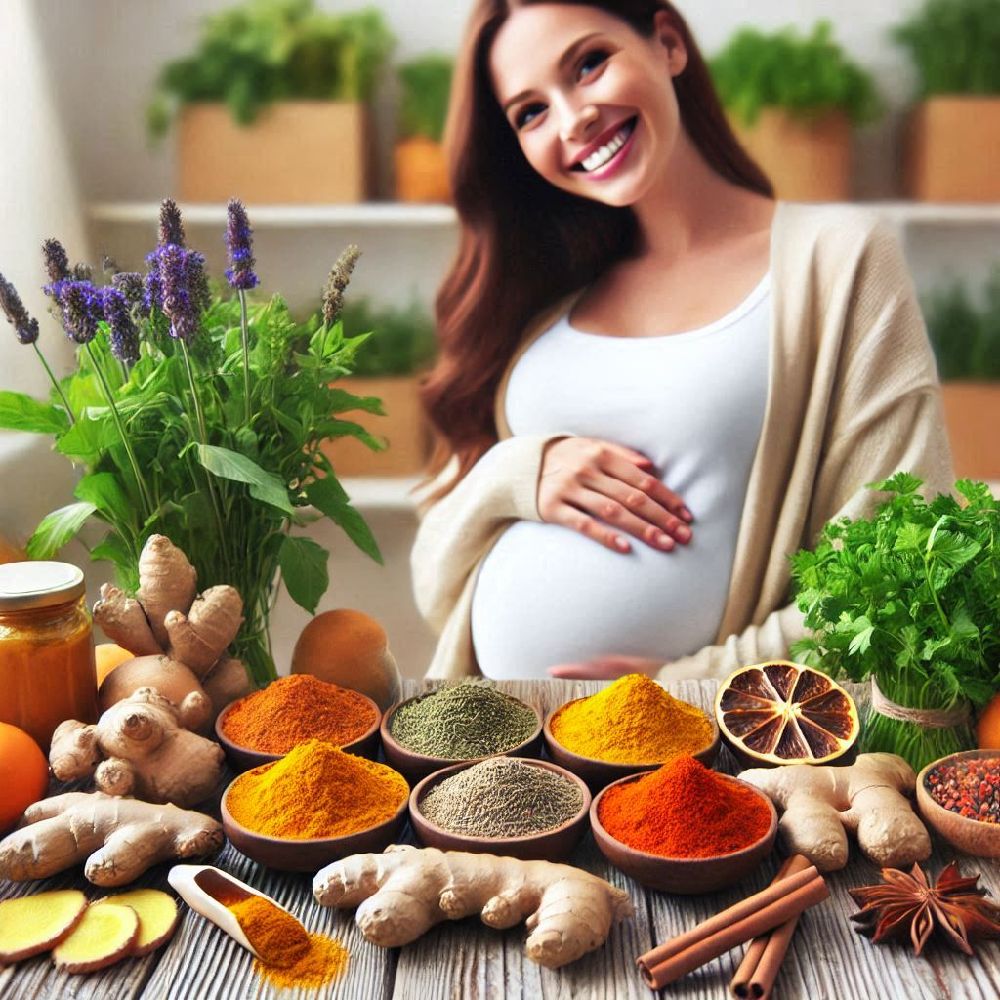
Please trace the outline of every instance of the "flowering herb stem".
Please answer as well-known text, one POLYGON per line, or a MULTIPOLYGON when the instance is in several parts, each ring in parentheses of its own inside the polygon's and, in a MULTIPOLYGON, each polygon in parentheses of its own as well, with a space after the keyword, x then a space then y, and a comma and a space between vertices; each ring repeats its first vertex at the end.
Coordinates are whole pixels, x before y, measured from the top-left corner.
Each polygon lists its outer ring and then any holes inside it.
POLYGON ((250 426, 252 416, 250 370, 249 339, 249 324, 245 291, 241 287, 238 291, 238 297, 240 308, 241 340, 243 356, 244 396, 244 418, 246 425, 250 426))
POLYGON ((45 369, 66 410, 70 420, 71 424, 75 424, 76 418, 67 398, 47 361, 35 342, 32 345, 41 363, 45 369))

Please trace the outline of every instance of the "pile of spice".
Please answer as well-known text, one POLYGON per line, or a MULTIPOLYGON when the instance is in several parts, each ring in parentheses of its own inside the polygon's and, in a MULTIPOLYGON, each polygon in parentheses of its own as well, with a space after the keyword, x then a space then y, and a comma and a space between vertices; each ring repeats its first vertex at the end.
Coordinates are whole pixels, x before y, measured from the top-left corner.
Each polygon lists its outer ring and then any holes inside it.
POLYGON ((392 736, 405 748, 421 754, 451 760, 466 760, 489 756, 511 750, 529 739, 538 725, 537 715, 529 706, 485 683, 471 681, 444 688, 403 704, 393 714, 390 729, 392 736))
POLYGON ((510 757, 493 757, 449 777, 432 788, 420 802, 420 811, 428 820, 445 829, 458 834, 494 838, 510 838, 527 836, 556 828, 572 819, 583 807, 583 796, 577 785, 558 773, 510 757))
POLYGON ((244 827, 267 836, 291 839, 325 838, 342 836, 365 830, 391 819, 410 793, 407 782, 399 773, 385 765, 345 753, 333 744, 311 739, 295 748, 283 758, 245 772, 234 781, 224 801, 232 817, 244 827))
POLYGON ((942 764, 929 771, 926 780, 932 798, 944 808, 965 817, 988 823, 1000 824, 1000 757, 964 759, 942 764))
POLYGON ((350 744, 365 734, 377 720, 378 714, 373 705, 358 693, 303 673, 280 678, 266 687, 239 700, 228 711, 223 721, 222 730, 226 737, 239 746, 265 753, 283 754, 309 739, 318 739, 340 746, 350 744))
POLYGON ((581 756, 616 763, 637 764, 664 763, 682 754, 694 754, 709 746, 713 738, 712 726, 706 714, 697 708, 673 697, 648 676, 635 673, 622 677, 597 694, 571 702, 561 708, 550 720, 550 730, 557 742, 566 749, 581 756))
POLYGON ((760 840, 768 831, 772 819, 769 804, 762 794, 715 773, 690 756, 682 756, 637 780, 609 787, 600 800, 598 817, 605 830, 611 837, 639 851, 675 858, 696 858, 730 854, 743 849, 760 840))

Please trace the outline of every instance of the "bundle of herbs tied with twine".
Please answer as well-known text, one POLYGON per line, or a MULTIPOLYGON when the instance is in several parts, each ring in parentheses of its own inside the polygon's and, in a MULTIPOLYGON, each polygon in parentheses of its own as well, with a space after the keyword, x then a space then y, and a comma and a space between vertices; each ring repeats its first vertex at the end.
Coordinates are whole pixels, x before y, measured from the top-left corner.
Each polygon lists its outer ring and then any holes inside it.
POLYGON ((793 645, 792 655, 833 673, 844 673, 855 681, 871 679, 873 711, 862 734, 863 750, 896 752, 918 770, 933 760, 974 745, 970 723, 972 707, 983 705, 1000 685, 1000 503, 985 484, 962 479, 954 487, 965 502, 941 494, 928 503, 918 491, 922 480, 903 472, 869 487, 890 494, 870 518, 829 522, 814 549, 794 555, 792 574, 799 587, 797 602, 812 636, 793 645))

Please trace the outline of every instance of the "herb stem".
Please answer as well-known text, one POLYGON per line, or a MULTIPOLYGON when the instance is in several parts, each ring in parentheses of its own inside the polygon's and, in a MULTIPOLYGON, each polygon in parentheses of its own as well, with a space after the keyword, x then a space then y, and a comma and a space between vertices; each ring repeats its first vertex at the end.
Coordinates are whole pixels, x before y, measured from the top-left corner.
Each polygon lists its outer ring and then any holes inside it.
POLYGON ((71 424, 75 424, 76 420, 75 415, 60 385, 47 361, 37 345, 37 342, 32 342, 32 345, 47 374, 60 397, 70 419, 71 424))
POLYGON ((244 422, 249 428, 251 421, 252 410, 251 405, 251 392, 249 346, 249 326, 245 291, 241 287, 238 291, 238 298, 240 306, 241 322, 241 341, 243 356, 244 402, 244 422))

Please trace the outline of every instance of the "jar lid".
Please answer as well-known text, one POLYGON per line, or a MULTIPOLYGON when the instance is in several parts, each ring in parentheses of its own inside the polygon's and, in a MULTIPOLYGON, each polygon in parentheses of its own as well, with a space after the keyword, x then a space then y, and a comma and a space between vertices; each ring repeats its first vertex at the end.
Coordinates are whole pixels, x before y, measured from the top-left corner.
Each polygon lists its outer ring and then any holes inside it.
POLYGON ((71 564, 52 561, 27 561, 0 564, 0 611, 19 611, 53 606, 75 600, 85 594, 84 574, 79 568, 71 564))

